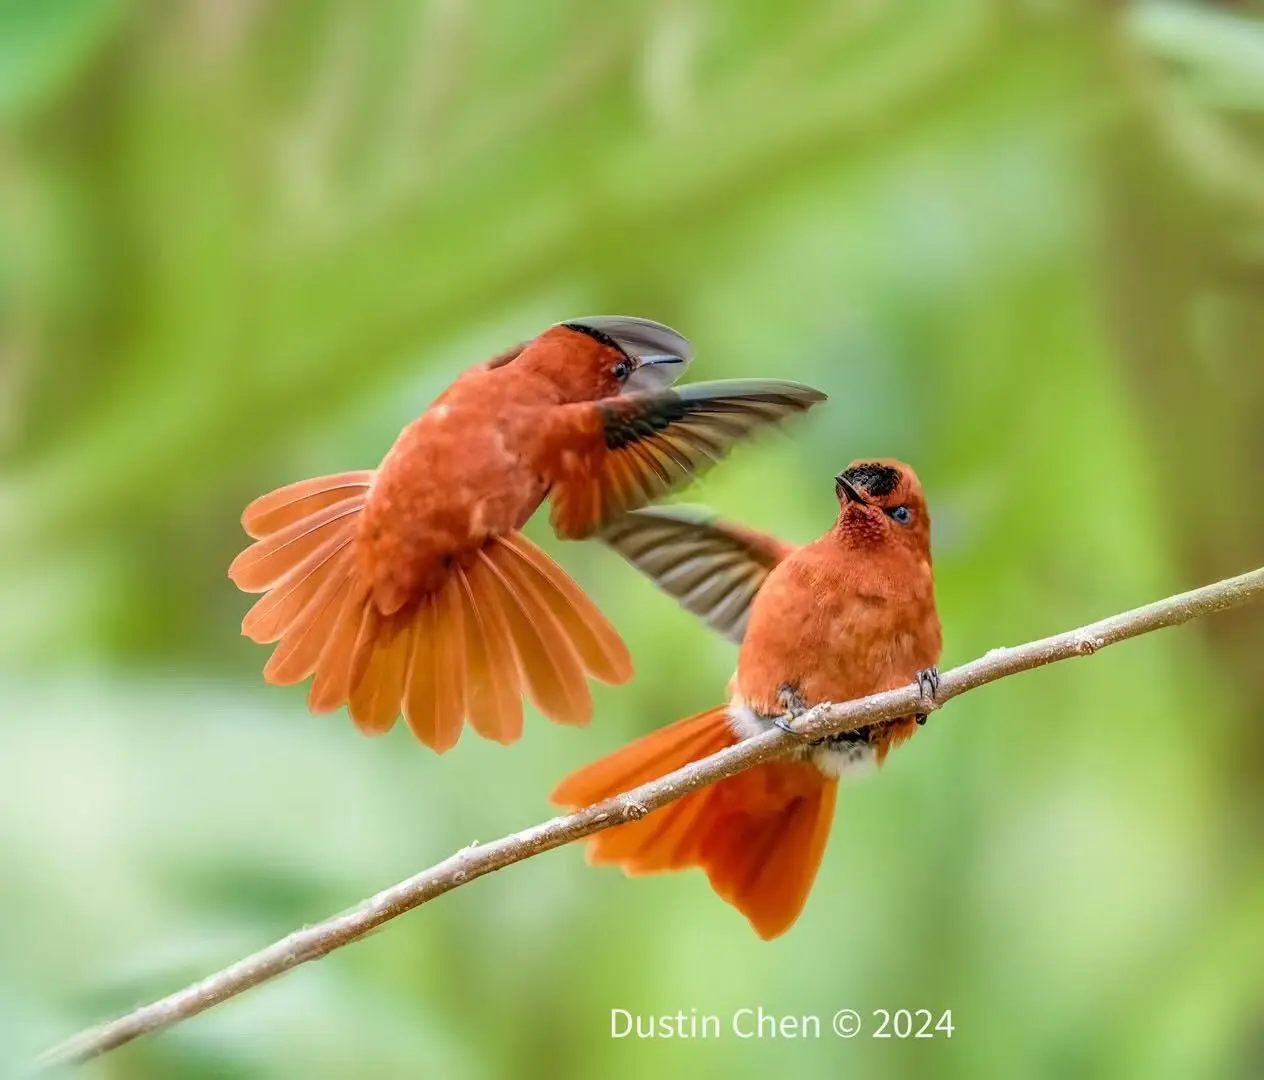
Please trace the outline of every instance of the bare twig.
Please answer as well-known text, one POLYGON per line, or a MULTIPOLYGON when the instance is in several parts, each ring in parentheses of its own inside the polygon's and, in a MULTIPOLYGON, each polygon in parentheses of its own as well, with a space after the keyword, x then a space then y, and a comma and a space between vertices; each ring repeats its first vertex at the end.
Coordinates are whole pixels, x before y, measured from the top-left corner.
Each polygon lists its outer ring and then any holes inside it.
MULTIPOLYGON (((559 818, 496 841, 466 849, 446 861, 376 895, 352 911, 301 930, 191 986, 107 1024, 85 1031, 45 1054, 38 1063, 45 1068, 82 1062, 188 1019, 304 964, 355 942, 386 923, 473 880, 619 824, 634 821, 694 791, 788 752, 798 741, 796 737, 774 729, 593 808, 559 818)), ((1264 594, 1264 568, 1040 641, 997 650, 943 675, 935 702, 923 700, 915 686, 848 703, 815 707, 794 725, 797 734, 820 737, 938 708, 957 695, 1009 676, 1073 657, 1088 656, 1109 645, 1246 603, 1264 594)))

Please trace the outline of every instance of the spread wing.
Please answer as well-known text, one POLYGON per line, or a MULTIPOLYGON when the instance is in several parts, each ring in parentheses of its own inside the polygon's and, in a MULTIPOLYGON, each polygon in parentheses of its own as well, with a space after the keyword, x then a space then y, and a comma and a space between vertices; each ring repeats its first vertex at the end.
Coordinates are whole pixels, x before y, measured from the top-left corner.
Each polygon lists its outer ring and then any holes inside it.
POLYGON ((739 380, 693 384, 679 389, 625 395, 558 409, 559 445, 563 446, 552 480, 552 523, 559 536, 574 539, 585 538, 629 511, 650 504, 722 459, 732 446, 763 428, 804 412, 825 399, 825 394, 798 383, 773 380, 739 380))
POLYGON ((707 511, 683 507, 648 509, 629 514, 601 530, 599 538, 714 630, 737 644, 742 642, 754 598, 773 569, 796 549, 773 537, 714 519, 707 511))

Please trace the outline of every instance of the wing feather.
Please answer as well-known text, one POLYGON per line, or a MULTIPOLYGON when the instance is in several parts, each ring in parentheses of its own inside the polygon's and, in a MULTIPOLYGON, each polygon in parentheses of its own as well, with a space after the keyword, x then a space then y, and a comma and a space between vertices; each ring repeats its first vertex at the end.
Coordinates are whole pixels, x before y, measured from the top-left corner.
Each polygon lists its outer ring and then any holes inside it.
POLYGON ((740 645, 754 600, 771 571, 795 549, 773 537, 717 520, 704 511, 684 507, 653 508, 630 513, 602 529, 598 537, 687 609, 701 618, 717 632, 740 645))
POLYGON ((559 441, 565 445, 553 478, 552 521, 559 536, 582 539, 627 512, 657 500, 722 459, 732 446, 761 429, 808 410, 826 396, 802 384, 772 380, 738 380, 696 384, 679 389, 625 395, 596 402, 564 406, 558 411, 559 441))

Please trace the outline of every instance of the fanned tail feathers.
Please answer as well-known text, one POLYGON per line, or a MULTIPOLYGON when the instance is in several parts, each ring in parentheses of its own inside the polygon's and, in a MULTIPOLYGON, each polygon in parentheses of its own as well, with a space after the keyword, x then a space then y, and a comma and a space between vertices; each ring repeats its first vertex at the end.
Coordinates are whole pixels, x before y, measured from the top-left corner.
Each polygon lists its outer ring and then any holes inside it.
MULTIPOLYGON (((826 779, 810 762, 776 760, 689 795, 637 821, 599 833, 588 842, 588 859, 595 865, 620 865, 629 876, 677 871, 692 867, 704 869, 715 892, 745 915, 761 938, 770 939, 787 932, 800 916, 822 861, 832 821, 838 781, 826 779)), ((554 803, 571 809, 591 806, 674 771, 739 741, 729 727, 727 709, 719 707, 653 733, 567 777, 552 794, 554 803)))
POLYGON ((247 531, 257 541, 232 563, 229 576, 244 591, 265 593, 243 620, 243 633, 258 643, 277 643, 264 675, 271 684, 292 685, 314 676, 308 703, 314 713, 332 712, 346 703, 359 730, 373 736, 390 731, 402 713, 417 738, 440 753, 456 745, 467 719, 481 736, 509 745, 522 735, 524 693, 550 718, 564 724, 585 724, 593 712, 588 676, 613 685, 631 678, 632 664, 623 641, 588 597, 546 554, 519 533, 496 538, 456 566, 437 592, 388 617, 381 615, 361 574, 355 548, 356 529, 374 474, 361 471, 314 479, 286 487, 254 501, 242 517, 247 531))

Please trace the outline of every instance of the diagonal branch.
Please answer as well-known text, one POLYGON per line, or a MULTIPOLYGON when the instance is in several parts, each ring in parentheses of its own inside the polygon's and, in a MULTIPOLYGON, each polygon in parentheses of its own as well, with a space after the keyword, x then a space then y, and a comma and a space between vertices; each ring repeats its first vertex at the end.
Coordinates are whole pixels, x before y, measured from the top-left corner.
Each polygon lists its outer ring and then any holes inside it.
POLYGON ((916 685, 839 705, 820 705, 795 723, 796 736, 774 729, 593 808, 561 817, 494 842, 469 848, 368 900, 350 912, 299 931, 193 985, 109 1023, 85 1031, 45 1054, 38 1064, 46 1068, 84 1062, 143 1036, 180 1023, 297 967, 357 941, 384 924, 475 879, 614 826, 636 820, 696 790, 789 752, 802 735, 818 738, 938 708, 960 694, 1011 675, 1079 656, 1088 656, 1109 645, 1248 603, 1264 594, 1264 568, 1045 639, 1010 648, 1001 648, 943 675, 935 702, 923 700, 916 685))

